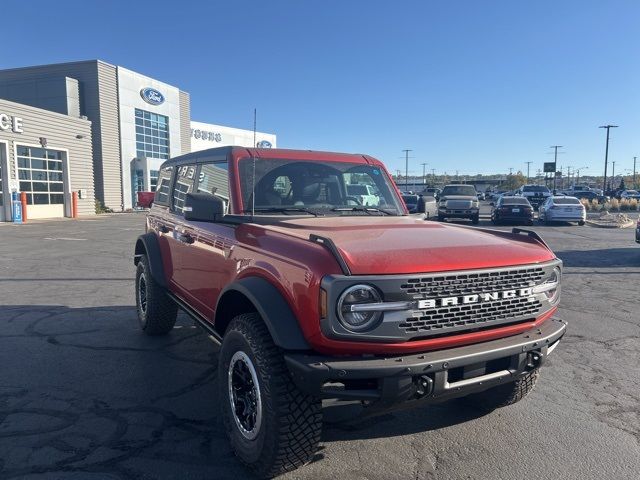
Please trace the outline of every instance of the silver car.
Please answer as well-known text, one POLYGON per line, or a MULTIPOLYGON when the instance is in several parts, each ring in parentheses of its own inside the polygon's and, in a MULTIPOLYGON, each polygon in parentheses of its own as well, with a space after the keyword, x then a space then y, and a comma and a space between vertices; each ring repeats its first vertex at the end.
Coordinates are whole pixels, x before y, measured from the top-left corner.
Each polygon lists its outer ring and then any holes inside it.
POLYGON ((580 200, 575 197, 565 196, 552 196, 547 198, 539 208, 539 221, 547 224, 555 221, 566 222, 578 222, 579 225, 584 225, 586 217, 586 212, 585 207, 581 204, 580 200))

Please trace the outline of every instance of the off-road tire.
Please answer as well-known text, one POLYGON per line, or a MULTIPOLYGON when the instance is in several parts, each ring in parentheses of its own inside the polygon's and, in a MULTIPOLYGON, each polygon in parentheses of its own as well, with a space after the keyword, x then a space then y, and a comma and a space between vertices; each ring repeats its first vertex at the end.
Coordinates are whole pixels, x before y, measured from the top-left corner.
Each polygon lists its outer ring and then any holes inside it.
POLYGON ((321 400, 301 392, 293 382, 284 361, 281 349, 274 344, 267 328, 257 313, 237 315, 231 322, 225 333, 219 358, 218 369, 219 399, 224 425, 233 450, 242 463, 260 478, 270 478, 295 469, 309 462, 317 450, 321 437, 322 423, 321 400), (234 354, 239 351, 244 352, 253 364, 257 376, 262 408, 262 417, 256 437, 251 441, 244 437, 236 423, 232 410, 229 391, 229 365, 234 354))
POLYGON ((471 217, 472 223, 474 224, 478 224, 479 222, 479 215, 474 215, 476 216, 471 217))
POLYGON ((151 275, 147 255, 141 257, 137 265, 135 289, 137 314, 140 325, 145 334, 152 336, 164 335, 171 331, 175 324, 177 315, 177 305, 167 294, 165 290, 155 281, 151 275), (142 308, 142 300, 140 292, 141 288, 145 288, 146 292, 146 307, 142 308), (143 281, 140 280, 143 275, 143 281))
POLYGON ((524 374, 518 380, 495 387, 488 390, 470 395, 463 398, 466 404, 484 411, 490 411, 517 403, 529 394, 533 389, 539 376, 539 370, 537 368, 524 374))

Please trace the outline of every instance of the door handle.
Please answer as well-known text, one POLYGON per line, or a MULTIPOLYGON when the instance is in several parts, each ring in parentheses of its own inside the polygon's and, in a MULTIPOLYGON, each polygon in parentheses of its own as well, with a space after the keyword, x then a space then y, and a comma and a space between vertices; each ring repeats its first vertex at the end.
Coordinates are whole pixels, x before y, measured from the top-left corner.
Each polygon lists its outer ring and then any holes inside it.
POLYGON ((190 234, 186 233, 180 233, 178 236, 178 240, 181 242, 188 244, 193 244, 195 240, 194 239, 190 234))

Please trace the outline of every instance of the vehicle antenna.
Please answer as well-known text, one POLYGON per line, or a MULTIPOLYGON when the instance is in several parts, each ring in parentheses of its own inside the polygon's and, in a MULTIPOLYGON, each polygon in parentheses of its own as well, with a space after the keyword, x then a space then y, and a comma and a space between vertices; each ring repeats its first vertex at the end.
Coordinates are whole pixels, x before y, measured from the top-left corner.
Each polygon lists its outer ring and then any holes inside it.
MULTIPOLYGON (((252 196, 251 194, 252 202, 252 217, 256 216, 255 215, 255 188, 256 166, 256 159, 254 154, 253 157, 253 164, 252 187, 252 196)), ((253 131, 253 144, 254 148, 257 148, 256 137, 257 110, 258 109, 254 108, 253 131)))

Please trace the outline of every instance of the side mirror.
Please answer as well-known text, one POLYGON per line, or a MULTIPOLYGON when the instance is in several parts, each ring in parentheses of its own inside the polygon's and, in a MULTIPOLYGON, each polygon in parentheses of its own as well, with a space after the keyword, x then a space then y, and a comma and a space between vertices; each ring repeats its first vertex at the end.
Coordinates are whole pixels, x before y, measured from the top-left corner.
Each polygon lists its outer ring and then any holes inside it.
POLYGON ((220 219, 224 214, 224 201, 219 197, 206 193, 188 193, 185 198, 184 211, 185 220, 193 221, 214 222, 220 219))

